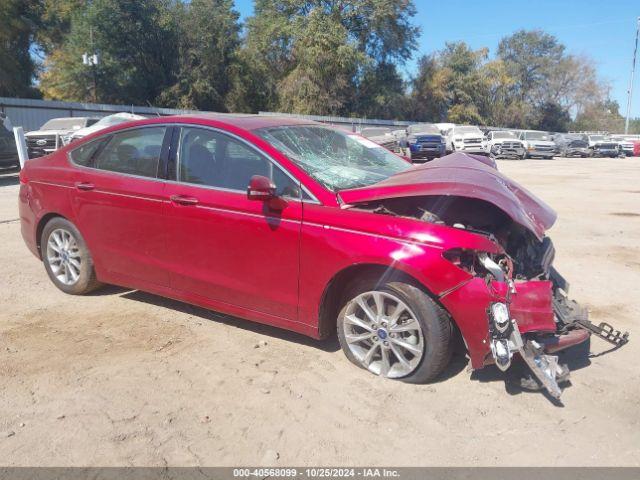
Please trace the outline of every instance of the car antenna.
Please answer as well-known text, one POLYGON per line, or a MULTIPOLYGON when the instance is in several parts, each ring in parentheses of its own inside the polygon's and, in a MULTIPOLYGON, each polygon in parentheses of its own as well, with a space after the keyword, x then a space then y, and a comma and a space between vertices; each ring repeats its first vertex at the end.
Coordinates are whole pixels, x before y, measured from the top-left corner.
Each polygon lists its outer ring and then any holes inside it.
POLYGON ((161 116, 157 107, 154 107, 147 99, 147 103, 151 108, 156 110, 155 112, 158 118, 161 117, 161 116))

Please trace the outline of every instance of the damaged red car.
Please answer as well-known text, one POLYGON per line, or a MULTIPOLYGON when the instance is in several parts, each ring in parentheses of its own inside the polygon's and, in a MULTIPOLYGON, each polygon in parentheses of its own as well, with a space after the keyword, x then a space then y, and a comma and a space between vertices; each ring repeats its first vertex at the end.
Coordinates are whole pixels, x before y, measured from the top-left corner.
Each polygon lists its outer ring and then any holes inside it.
POLYGON ((336 334, 349 361, 377 375, 419 384, 436 378, 449 362, 454 334, 461 332, 474 370, 493 363, 505 371, 515 355, 522 357, 540 383, 556 398, 568 373, 552 353, 586 340, 591 332, 620 345, 627 337, 606 325, 595 326, 588 321, 585 309, 567 299, 568 284, 553 268, 554 246, 545 233, 553 224, 557 214, 528 191, 500 173, 491 159, 456 153, 417 167, 369 140, 305 120, 249 115, 201 115, 159 118, 122 124, 99 132, 44 157, 28 161, 21 172, 19 202, 22 233, 28 247, 42 262, 53 284, 68 294, 85 294, 106 283, 143 290, 246 319, 285 328, 320 339, 336 334))

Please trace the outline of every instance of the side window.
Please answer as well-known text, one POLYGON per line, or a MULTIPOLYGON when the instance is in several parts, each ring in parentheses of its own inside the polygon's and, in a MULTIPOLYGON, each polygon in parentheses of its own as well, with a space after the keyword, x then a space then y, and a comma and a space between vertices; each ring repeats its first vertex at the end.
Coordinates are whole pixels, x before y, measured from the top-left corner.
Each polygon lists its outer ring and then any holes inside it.
POLYGON ((70 154, 72 161, 76 164, 82 166, 91 166, 92 160, 96 153, 107 141, 111 137, 104 137, 84 144, 73 150, 70 154))
POLYGON ((103 170, 153 178, 157 176, 160 155, 164 137, 167 127, 146 127, 114 134, 104 148, 98 155, 95 163, 96 168, 103 170))
POLYGON ((267 158, 254 149, 234 138, 213 130, 194 127, 183 127, 181 131, 178 154, 178 181, 245 192, 253 175, 260 175, 270 178, 276 186, 278 195, 300 198, 300 190, 296 183, 267 158))

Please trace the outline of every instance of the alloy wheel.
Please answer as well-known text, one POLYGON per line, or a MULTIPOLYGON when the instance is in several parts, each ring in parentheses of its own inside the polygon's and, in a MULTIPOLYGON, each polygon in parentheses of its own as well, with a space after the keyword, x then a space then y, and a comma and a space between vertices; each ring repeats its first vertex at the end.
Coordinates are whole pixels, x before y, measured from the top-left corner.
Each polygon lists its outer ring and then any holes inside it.
POLYGON ((59 228, 52 231, 47 242, 47 247, 46 258, 51 271, 58 281, 68 286, 74 285, 80 277, 82 261, 80 251, 76 240, 72 233, 65 229, 59 228))
POLYGON ((411 374, 418 366, 424 354, 424 339, 421 325, 409 307, 399 298, 391 293, 379 291, 370 291, 361 294, 350 301, 345 308, 342 321, 344 337, 350 351, 362 366, 375 374, 390 378, 400 378, 411 374))

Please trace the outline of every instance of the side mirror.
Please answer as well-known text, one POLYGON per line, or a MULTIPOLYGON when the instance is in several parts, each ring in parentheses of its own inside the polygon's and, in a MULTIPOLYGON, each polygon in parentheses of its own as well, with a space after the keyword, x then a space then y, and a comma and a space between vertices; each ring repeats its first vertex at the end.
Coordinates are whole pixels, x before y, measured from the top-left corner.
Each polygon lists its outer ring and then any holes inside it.
POLYGON ((251 177, 249 185, 247 189, 247 196, 249 200, 253 200, 266 201, 276 197, 276 187, 269 178, 259 175, 255 175, 251 177))

